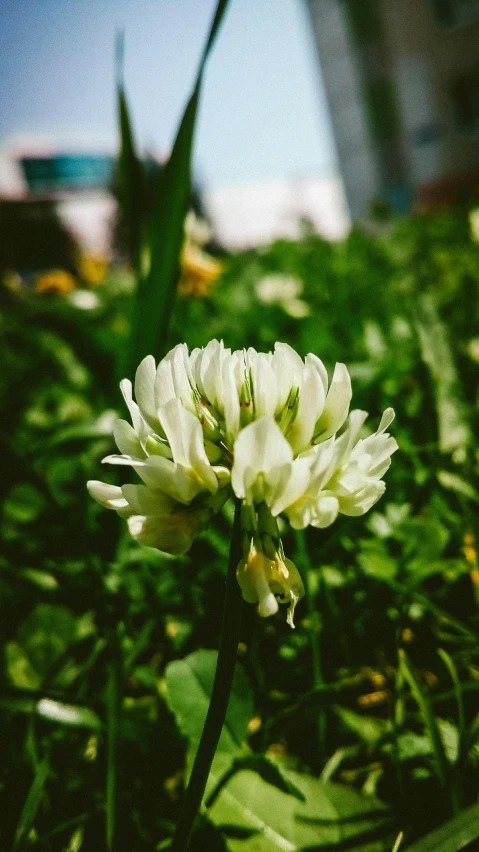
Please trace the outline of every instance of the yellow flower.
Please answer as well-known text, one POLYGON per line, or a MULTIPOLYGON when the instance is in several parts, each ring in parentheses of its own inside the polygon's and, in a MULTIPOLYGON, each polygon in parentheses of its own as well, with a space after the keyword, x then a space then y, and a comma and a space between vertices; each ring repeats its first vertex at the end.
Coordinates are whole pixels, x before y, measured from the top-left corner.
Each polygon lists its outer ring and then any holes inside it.
POLYGON ((72 274, 65 270, 59 269, 52 269, 47 272, 37 277, 35 284, 35 290, 37 293, 46 294, 65 295, 71 292, 75 289, 76 283, 75 279, 72 274))
POLYGON ((181 277, 179 285, 179 290, 182 294, 197 297, 203 297, 207 296, 211 287, 221 274, 224 266, 217 260, 204 251, 203 247, 210 237, 210 230, 207 223, 197 217, 191 210, 185 219, 185 238, 181 258, 181 277))
POLYGON ((196 246, 186 243, 183 249, 181 260, 181 277, 179 287, 180 293, 197 297, 202 297, 207 296, 211 287, 221 274, 224 266, 217 260, 196 246))
POLYGON ((104 281, 107 269, 107 260, 103 257, 84 256, 81 257, 79 267, 79 275, 82 280, 91 285, 96 285, 100 284, 104 281))

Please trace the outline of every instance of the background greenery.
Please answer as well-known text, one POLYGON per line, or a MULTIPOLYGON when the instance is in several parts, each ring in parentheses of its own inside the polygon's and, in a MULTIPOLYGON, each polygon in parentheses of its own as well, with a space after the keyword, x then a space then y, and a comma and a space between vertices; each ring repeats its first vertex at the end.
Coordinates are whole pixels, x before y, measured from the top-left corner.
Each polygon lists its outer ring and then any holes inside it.
MULTIPOLYGON (((388 404, 397 410, 393 433, 401 446, 386 477, 387 494, 364 519, 340 518, 330 529, 295 535, 284 528, 284 545, 304 575, 309 595, 298 607, 296 632, 286 626, 284 612, 264 621, 247 605, 234 693, 193 848, 200 850, 391 850, 399 831, 405 832, 402 847, 454 817, 441 850, 459 850, 458 836, 479 836, 477 801, 479 766, 479 714, 477 513, 479 336, 477 332, 479 257, 466 210, 357 227, 343 243, 329 244, 304 225, 302 238, 223 258, 224 274, 201 295, 179 295, 171 320, 168 345, 185 340, 191 348, 219 336, 231 347, 271 348, 276 340, 287 341, 303 355, 314 351, 331 370, 337 360, 346 362, 353 378, 354 406, 369 410, 372 429, 388 404), (276 301, 265 303, 261 280, 278 274, 276 301)), ((61 295, 38 294, 27 287, 0 289, 0 334, 4 368, 0 377, 0 440, 2 445, 0 595, 2 652, 0 674, 0 849, 150 851, 165 848, 180 810, 186 770, 205 714, 214 666, 232 515, 229 506, 180 560, 140 546, 127 537, 116 515, 100 508, 86 495, 86 480, 104 477, 120 483, 121 472, 100 470, 100 459, 113 450, 112 422, 124 412, 117 381, 129 370, 124 358, 131 332, 135 288, 131 273, 112 267, 102 285, 61 295)))

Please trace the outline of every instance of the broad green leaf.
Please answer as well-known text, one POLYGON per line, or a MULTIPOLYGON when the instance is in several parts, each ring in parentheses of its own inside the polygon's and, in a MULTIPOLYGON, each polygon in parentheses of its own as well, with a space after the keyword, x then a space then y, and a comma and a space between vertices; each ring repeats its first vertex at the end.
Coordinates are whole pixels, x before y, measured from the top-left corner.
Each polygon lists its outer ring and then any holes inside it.
POLYGON ((205 804, 207 808, 211 807, 225 785, 233 775, 240 771, 248 769, 258 773, 263 780, 276 787, 280 790, 293 796, 304 802, 304 797, 302 793, 290 780, 287 776, 283 774, 278 766, 267 759, 264 755, 258 754, 248 754, 234 759, 228 770, 222 776, 212 792, 210 794, 205 804))
POLYGON ((258 774, 244 769, 230 780, 209 812, 211 819, 218 824, 236 825, 241 829, 258 832, 245 840, 229 840, 229 847, 235 852, 292 852, 302 849, 315 849, 327 844, 332 846, 356 837, 359 843, 353 848, 379 852, 391 848, 383 840, 370 836, 387 832, 390 824, 388 808, 373 797, 367 797, 347 787, 331 783, 323 783, 314 777, 288 771, 284 773, 306 798, 303 803, 265 782, 258 774), (364 837, 364 844, 360 843, 360 837, 364 837))
POLYGON ((358 555, 358 563, 365 574, 381 579, 387 580, 392 579, 396 576, 398 568, 397 561, 390 556, 381 542, 373 540, 361 541, 362 548, 358 555))
MULTIPOLYGON (((180 660, 174 661, 167 666, 166 675, 167 699, 176 719, 179 728, 183 735, 189 739, 191 746, 196 747, 201 735, 208 708, 216 668, 217 652, 210 650, 199 650, 180 660)), ((249 682, 242 668, 236 665, 232 689, 225 721, 217 750, 234 756, 241 749, 247 737, 249 722, 253 715, 253 697, 249 682)))
POLYGON ((37 604, 27 618, 22 624, 18 632, 18 642, 35 672, 42 680, 60 659, 70 645, 76 638, 77 623, 75 617, 71 611, 65 607, 54 604, 37 604))
POLYGON ((22 648, 17 642, 12 641, 5 644, 5 659, 8 676, 12 684, 19 689, 36 690, 41 686, 42 679, 36 671, 22 648))
POLYGON ((414 560, 412 564, 437 560, 443 552, 450 538, 449 530, 435 517, 428 518, 416 517, 406 519, 401 527, 400 538, 403 542, 406 555, 414 560))
POLYGON ((191 159, 198 104, 202 85, 204 68, 227 5, 227 0, 219 0, 215 15, 200 63, 198 74, 191 96, 187 104, 170 156, 160 175, 154 210, 147 231, 146 243, 147 261, 139 280, 135 303, 132 333, 131 361, 132 371, 147 354, 152 354, 159 358, 163 355, 168 344, 168 331, 177 288, 180 256, 184 238, 184 221, 191 192, 191 159))
POLYGON ((461 811, 461 812, 411 846, 408 846, 406 852, 459 852, 464 849, 473 850, 479 842, 479 805, 475 804, 461 811))

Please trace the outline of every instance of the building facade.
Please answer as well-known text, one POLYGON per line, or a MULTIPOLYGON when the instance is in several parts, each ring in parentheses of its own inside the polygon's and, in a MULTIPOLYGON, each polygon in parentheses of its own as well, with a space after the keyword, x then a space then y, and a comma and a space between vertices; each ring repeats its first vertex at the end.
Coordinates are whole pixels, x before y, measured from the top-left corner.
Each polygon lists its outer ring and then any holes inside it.
POLYGON ((307 0, 329 105, 348 205, 353 218, 363 215, 374 199, 388 200, 396 211, 405 211, 419 201, 444 195, 454 198, 455 191, 479 183, 479 0, 307 0))

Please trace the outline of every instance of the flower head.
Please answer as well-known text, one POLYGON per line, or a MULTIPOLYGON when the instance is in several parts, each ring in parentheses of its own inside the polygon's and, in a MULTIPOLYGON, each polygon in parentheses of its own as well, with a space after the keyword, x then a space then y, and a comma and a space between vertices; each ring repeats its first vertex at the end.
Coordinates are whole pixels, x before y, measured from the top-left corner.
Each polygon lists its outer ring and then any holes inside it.
POLYGON ((277 343, 273 353, 258 353, 253 349, 232 351, 214 339, 204 348, 191 351, 180 343, 157 365, 150 355, 137 367, 134 388, 128 379, 120 384, 132 421, 118 420, 113 434, 121 454, 105 457, 104 463, 132 466, 143 484, 119 487, 96 481, 88 482, 91 496, 126 519, 131 535, 140 542, 174 554, 183 554, 232 494, 242 502, 244 551, 237 575, 245 600, 257 603, 261 616, 274 615, 280 603, 288 603, 288 622, 293 626, 294 607, 305 591, 294 563, 285 557, 276 518, 284 513, 294 528, 330 526, 339 514, 361 515, 368 511, 386 489, 382 478, 398 445, 386 431, 395 416, 391 408, 386 410, 376 432, 362 439, 360 435, 367 413, 357 410, 350 413, 351 383, 346 366, 337 363, 330 383, 323 363, 312 353, 303 361, 288 345, 277 343))

